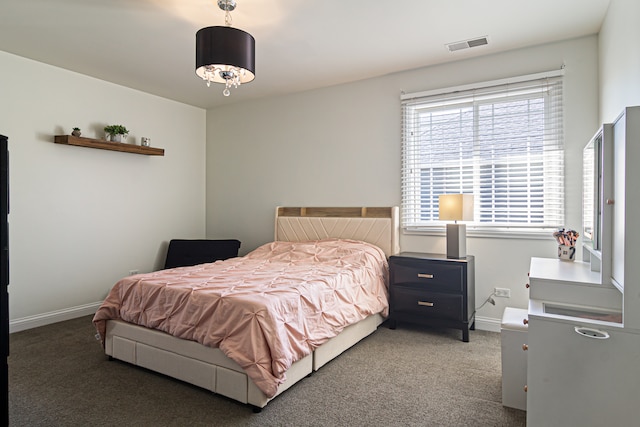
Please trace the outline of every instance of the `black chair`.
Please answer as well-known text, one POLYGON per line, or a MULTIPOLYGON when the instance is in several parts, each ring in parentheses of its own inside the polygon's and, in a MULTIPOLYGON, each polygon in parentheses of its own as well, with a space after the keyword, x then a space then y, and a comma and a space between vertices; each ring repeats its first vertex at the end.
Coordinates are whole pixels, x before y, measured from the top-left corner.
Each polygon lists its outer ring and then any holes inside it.
POLYGON ((195 239, 197 240, 173 239, 169 243, 164 269, 208 263, 233 257, 237 257, 241 242, 235 239, 217 240, 195 239))

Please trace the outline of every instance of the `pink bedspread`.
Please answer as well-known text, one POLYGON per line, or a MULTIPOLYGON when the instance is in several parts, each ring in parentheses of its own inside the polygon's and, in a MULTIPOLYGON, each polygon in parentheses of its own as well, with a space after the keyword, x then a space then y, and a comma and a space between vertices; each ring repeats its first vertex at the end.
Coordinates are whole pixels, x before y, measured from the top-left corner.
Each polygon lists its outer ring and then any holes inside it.
POLYGON ((268 398, 273 396, 291 364, 307 355, 347 326, 376 313, 388 314, 388 266, 383 250, 367 243, 350 240, 329 239, 309 242, 273 242, 262 246, 245 256, 191 267, 183 267, 127 277, 117 282, 92 319, 104 342, 106 319, 117 319, 155 329, 211 347, 218 347, 230 358, 239 364, 268 398))

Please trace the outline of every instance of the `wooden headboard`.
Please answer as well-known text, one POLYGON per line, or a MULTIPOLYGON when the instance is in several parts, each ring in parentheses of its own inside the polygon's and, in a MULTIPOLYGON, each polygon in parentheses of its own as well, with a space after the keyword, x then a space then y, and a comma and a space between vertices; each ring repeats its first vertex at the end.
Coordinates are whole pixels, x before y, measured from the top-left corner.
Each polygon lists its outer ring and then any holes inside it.
POLYGON ((340 238, 364 241, 378 246, 389 256, 399 252, 399 207, 277 207, 275 218, 275 241, 296 241, 317 240, 329 238, 340 238))

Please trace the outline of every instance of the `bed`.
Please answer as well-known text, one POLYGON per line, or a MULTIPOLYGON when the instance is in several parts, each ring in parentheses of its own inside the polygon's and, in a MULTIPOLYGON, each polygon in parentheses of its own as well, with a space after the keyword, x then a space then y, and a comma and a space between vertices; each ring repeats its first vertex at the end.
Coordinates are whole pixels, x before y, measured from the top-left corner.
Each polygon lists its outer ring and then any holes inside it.
POLYGON ((352 208, 322 208, 278 207, 275 212, 275 240, 244 256, 208 264, 172 269, 129 277, 118 282, 93 317, 107 356, 170 376, 249 405, 259 412, 271 400, 376 330, 388 313, 386 259, 398 251, 398 207, 352 208), (188 306, 186 302, 203 289, 215 296, 216 310, 211 309, 211 303, 188 306), (326 292, 322 295, 339 295, 330 298, 307 295, 307 291, 319 282, 326 283, 341 292, 326 292), (351 299, 347 313, 336 315, 331 307, 344 299, 351 299), (241 296, 243 308, 226 309, 231 294, 241 296), (354 279, 359 283, 372 282, 372 289, 359 285, 347 290, 342 281, 354 279), (285 297, 274 302, 266 299, 272 288, 285 297), (240 327, 251 330, 247 339, 234 331, 240 327), (187 319, 188 326, 175 327, 177 317, 187 319), (291 303, 305 300, 299 314, 291 303), (220 316, 224 314, 203 326, 202 321, 206 316, 220 316), (384 298, 378 288, 381 275, 384 281, 384 298), (226 288, 214 290, 217 282, 225 281, 226 288), (307 312, 309 306, 321 307, 316 314, 307 312), (281 341, 289 345, 282 349, 270 340, 281 341), (197 312, 198 322, 185 317, 197 312), (190 297, 177 294, 182 287, 190 297), (301 282, 290 289, 287 282, 301 282), (300 336, 300 341, 290 340, 291 336, 300 336), (318 264, 306 264, 312 257, 318 264), (160 306, 151 308, 151 299, 160 306), (145 286, 153 292, 144 295, 145 286), (278 286, 287 281, 286 290, 278 286), (299 293, 294 299, 286 298, 292 294, 299 293), (213 324, 223 329, 213 331, 213 324), (318 318, 317 322, 307 322, 311 318, 318 318), (329 272, 315 268, 329 268, 329 272))

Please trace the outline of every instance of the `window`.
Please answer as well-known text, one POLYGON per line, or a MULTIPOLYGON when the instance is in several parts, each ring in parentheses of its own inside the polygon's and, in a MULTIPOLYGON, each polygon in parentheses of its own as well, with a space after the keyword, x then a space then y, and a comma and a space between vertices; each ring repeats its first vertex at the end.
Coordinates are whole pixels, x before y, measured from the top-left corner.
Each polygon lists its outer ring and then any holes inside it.
POLYGON ((470 88, 406 95, 402 96, 402 209, 402 225, 405 230, 417 230, 442 229, 442 223, 438 221, 438 196, 442 194, 461 193, 474 194, 474 222, 468 225, 473 230, 494 233, 502 231, 539 231, 562 226, 564 219, 564 172, 562 98, 562 78, 560 73, 524 77, 509 81, 492 82, 470 88))

